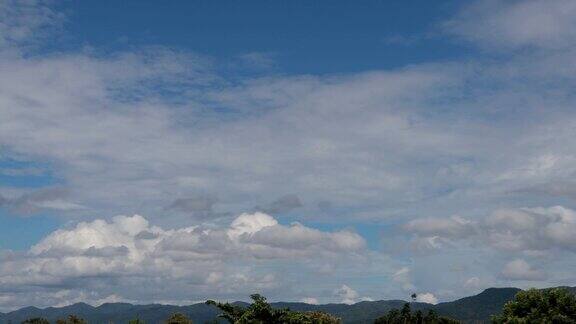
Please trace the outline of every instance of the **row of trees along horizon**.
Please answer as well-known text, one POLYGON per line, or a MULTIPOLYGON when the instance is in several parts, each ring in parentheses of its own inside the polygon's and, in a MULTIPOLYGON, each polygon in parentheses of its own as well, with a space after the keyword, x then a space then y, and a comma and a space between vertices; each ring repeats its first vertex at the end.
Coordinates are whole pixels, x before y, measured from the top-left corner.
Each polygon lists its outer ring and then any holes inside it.
MULTIPOLYGON (((576 297, 567 290, 560 288, 550 289, 531 289, 519 292, 513 299, 505 304, 500 314, 493 315, 490 321, 494 324, 534 324, 538 323, 549 324, 576 324, 576 297)), ((328 313, 316 311, 298 312, 287 309, 275 309, 267 302, 265 297, 258 294, 251 295, 252 303, 247 307, 242 307, 234 304, 217 302, 212 300, 205 302, 209 305, 215 306, 222 312, 218 317, 206 324, 221 323, 220 319, 233 324, 341 324, 340 319, 328 313)), ((401 309, 393 309, 374 320, 374 324, 456 324, 461 322, 454 319, 437 315, 434 311, 430 310, 425 314, 421 311, 412 312, 409 302, 401 309)), ((163 324, 193 324, 192 320, 183 314, 177 312, 165 320, 163 324)), ((84 319, 70 314, 67 318, 57 320, 55 324, 88 324, 84 319)), ((32 318, 22 322, 22 324, 51 324, 46 318, 32 318)), ((128 324, 146 324, 141 319, 130 320, 128 324)), ((416 295, 412 294, 412 299, 416 300, 416 295)))

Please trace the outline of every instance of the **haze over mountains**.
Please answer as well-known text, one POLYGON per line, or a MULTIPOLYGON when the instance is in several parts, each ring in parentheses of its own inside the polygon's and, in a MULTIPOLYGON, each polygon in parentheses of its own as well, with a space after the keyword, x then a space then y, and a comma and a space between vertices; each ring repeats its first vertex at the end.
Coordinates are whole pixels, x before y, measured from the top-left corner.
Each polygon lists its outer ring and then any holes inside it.
MULTIPOLYGON (((34 307, 28 307, 8 313, 0 313, 0 323, 18 323, 28 318, 39 317, 44 317, 51 321, 73 314, 85 319, 90 323, 126 323, 130 320, 138 318, 148 323, 159 323, 174 313, 179 312, 189 316, 196 323, 203 323, 214 319, 220 313, 216 308, 202 303, 186 306, 180 306, 153 304, 147 305, 134 305, 126 303, 107 303, 100 306, 94 307, 84 303, 78 303, 60 308, 52 307, 41 309, 34 307)), ((417 302, 411 304, 412 309, 424 311, 430 309, 434 310, 440 314, 454 318, 466 323, 483 323, 488 322, 490 316, 499 312, 504 304, 513 298, 515 294, 521 290, 517 288, 488 288, 479 294, 449 302, 440 303, 435 305, 417 302)), ((344 304, 335 304, 313 305, 304 303, 282 302, 271 303, 276 308, 288 308, 299 311, 317 310, 327 312, 342 318, 344 323, 370 323, 376 318, 395 308, 401 308, 406 301, 400 300, 382 300, 378 301, 365 301, 350 305, 344 304)), ((567 287, 572 293, 576 293, 576 287, 567 287)), ((236 302, 240 305, 247 305, 243 302, 236 302)))

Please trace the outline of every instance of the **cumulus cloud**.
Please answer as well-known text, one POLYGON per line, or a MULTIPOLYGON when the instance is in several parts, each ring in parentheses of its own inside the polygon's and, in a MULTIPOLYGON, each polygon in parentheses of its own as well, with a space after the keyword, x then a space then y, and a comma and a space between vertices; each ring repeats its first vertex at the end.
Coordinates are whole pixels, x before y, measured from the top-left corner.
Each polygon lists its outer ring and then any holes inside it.
POLYGON ((348 304, 353 304, 362 301, 371 301, 372 299, 368 297, 360 297, 360 296, 357 291, 356 291, 347 285, 343 284, 339 289, 335 290, 334 294, 339 297, 341 298, 341 303, 348 304))
MULTIPOLYGON (((525 252, 555 250, 564 250, 574 252, 576 232, 576 211, 560 206, 545 208, 498 209, 479 222, 456 218, 460 220, 455 222, 454 218, 426 219, 419 219, 411 221, 404 226, 405 230, 416 235, 414 239, 418 242, 428 239, 442 239, 455 241, 462 240, 472 242, 481 242, 502 251, 517 252, 525 252)), ((436 245, 435 249, 441 247, 436 245)))
POLYGON ((426 292, 428 293, 421 293, 417 294, 417 298, 416 301, 424 303, 435 304, 439 303, 438 302, 438 299, 433 295, 435 294, 430 293, 426 292))
POLYGON ((529 208, 518 210, 508 210, 498 211, 491 215, 486 221, 489 232, 487 236, 490 243, 494 246, 502 249, 516 251, 524 251, 533 250, 540 251, 552 249, 559 249, 563 250, 574 251, 574 238, 576 234, 576 214, 573 210, 558 206, 547 208, 529 208))
POLYGON ((243 235, 249 236, 267 227, 270 227, 278 225, 278 222, 272 217, 268 215, 263 213, 257 212, 258 213, 251 214, 245 213, 236 218, 231 224, 231 228, 228 233, 229 236, 236 239, 243 235))
MULTIPOLYGON (((101 219, 80 223, 70 228, 56 230, 47 236, 25 253, 4 255, 0 268, 0 292, 14 292, 31 289, 37 294, 48 294, 60 291, 97 291, 99 298, 106 298, 114 291, 121 291, 115 285, 131 284, 143 280, 149 285, 172 285, 178 282, 188 287, 192 286, 199 290, 199 298, 206 298, 200 294, 223 294, 230 289, 238 289, 248 293, 247 289, 273 289, 285 283, 278 280, 273 272, 259 274, 251 265, 256 260, 264 258, 281 262, 288 261, 295 267, 321 262, 331 262, 339 258, 349 259, 366 253, 364 240, 357 234, 345 231, 323 232, 306 227, 300 224, 287 226, 279 224, 272 216, 261 213, 239 215, 229 226, 222 228, 204 228, 197 226, 168 230, 152 225, 142 216, 116 216, 109 221, 101 219), (98 282, 96 287, 92 286, 94 279, 98 282)), ((151 301, 167 298, 169 294, 151 290, 144 294, 132 292, 136 288, 125 291, 130 295, 121 297, 133 300, 151 301)), ((50 300, 54 305, 71 299, 68 293, 58 302, 55 294, 50 300)), ((173 292, 177 294, 184 293, 184 287, 173 292)), ((360 300, 358 296, 346 295, 354 300, 360 300)))
POLYGON ((542 272, 534 269, 524 260, 520 259, 516 259, 509 262, 505 265, 502 271, 502 276, 507 279, 512 280, 523 280, 534 281, 541 280, 546 276, 542 272))

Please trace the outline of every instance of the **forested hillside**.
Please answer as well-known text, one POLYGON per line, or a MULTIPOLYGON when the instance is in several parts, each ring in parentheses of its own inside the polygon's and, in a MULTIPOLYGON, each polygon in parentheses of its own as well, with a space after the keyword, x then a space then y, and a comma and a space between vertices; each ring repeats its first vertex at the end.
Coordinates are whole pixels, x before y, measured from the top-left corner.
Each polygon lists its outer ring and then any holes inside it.
MULTIPOLYGON (((85 319, 90 323, 125 323, 136 318, 143 320, 147 323, 160 323, 174 313, 183 313, 196 323, 204 323, 212 320, 220 313, 215 307, 201 303, 188 306, 179 306, 152 304, 148 305, 135 305, 124 303, 110 303, 95 307, 81 303, 65 307, 40 309, 33 307, 29 307, 5 314, 0 313, 0 322, 5 323, 19 323, 29 318, 43 317, 53 322, 70 314, 74 314, 85 319)), ((505 303, 513 298, 520 289, 514 288, 490 288, 477 295, 435 305, 423 303, 411 303, 411 308, 415 311, 420 310, 425 311, 432 309, 440 315, 447 316, 461 321, 465 323, 480 323, 487 322, 491 315, 499 313, 505 303)), ((273 308, 289 308, 295 311, 322 311, 333 315, 342 319, 344 323, 371 323, 378 317, 393 309, 400 309, 406 301, 398 300, 381 300, 379 301, 365 301, 350 305, 344 304, 334 304, 314 305, 302 303, 288 303, 284 302, 272 303, 273 308)), ((567 287, 572 293, 576 292, 576 287, 567 287)), ((248 304, 237 301, 236 305, 243 306, 248 304)))

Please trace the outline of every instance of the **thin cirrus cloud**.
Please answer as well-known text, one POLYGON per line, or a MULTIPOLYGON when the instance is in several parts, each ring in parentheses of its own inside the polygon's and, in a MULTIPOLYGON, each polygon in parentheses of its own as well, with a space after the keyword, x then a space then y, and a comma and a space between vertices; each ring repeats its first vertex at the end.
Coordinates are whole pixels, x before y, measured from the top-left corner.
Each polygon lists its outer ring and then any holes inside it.
POLYGON ((515 1, 490 0, 488 1, 477 1, 468 7, 455 17, 443 24, 446 31, 462 38, 484 46, 489 46, 493 49, 516 49, 529 47, 546 48, 559 48, 572 47, 576 38, 575 28, 576 24, 573 17, 576 12, 576 6, 572 0, 555 0, 551 1, 541 0, 515 1))

